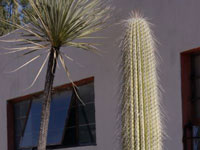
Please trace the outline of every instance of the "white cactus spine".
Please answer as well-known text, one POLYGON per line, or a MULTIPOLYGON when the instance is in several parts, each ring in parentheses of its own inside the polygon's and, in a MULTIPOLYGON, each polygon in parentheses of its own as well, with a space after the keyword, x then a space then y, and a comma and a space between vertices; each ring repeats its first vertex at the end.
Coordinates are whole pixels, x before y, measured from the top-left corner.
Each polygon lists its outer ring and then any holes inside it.
POLYGON ((162 150, 162 131, 159 102, 157 77, 156 66, 155 49, 154 42, 150 28, 148 22, 144 18, 137 14, 133 14, 130 20, 125 21, 126 25, 126 29, 125 36, 122 42, 122 57, 123 71, 122 104, 122 150, 162 150))

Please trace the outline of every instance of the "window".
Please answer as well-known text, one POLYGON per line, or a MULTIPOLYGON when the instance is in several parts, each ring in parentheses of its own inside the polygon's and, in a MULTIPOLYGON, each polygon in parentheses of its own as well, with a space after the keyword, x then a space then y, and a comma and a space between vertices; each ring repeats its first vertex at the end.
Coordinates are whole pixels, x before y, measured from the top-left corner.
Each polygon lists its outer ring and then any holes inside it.
POLYGON ((184 150, 199 150, 200 148, 200 48, 196 48, 198 49, 194 49, 181 53, 181 63, 182 89, 182 104, 183 124, 183 138, 184 150))
MULTIPOLYGON (((71 84, 66 85, 55 88, 52 95, 52 99, 50 111, 50 116, 48 132, 47 143, 47 148, 58 148, 79 146, 92 145, 96 145, 95 120, 94 91, 94 85, 93 78, 86 79, 76 82, 76 84, 78 87, 78 93, 84 103, 84 105, 79 101, 71 85, 71 84)), ((40 93, 34 94, 8 101, 8 130, 9 150, 32 150, 36 149, 38 140, 40 124, 40 117, 42 106, 43 95, 41 91, 40 93)))

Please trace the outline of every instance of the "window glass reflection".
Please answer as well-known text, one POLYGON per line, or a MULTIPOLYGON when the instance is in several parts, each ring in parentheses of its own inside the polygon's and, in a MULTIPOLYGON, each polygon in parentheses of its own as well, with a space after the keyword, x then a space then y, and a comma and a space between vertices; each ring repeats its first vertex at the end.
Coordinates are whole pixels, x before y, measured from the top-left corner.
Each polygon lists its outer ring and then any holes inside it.
POLYGON ((193 132, 192 130, 193 138, 194 138, 193 141, 193 150, 199 150, 200 148, 200 127, 198 126, 193 126, 193 132))
MULTIPOLYGON (((56 91, 52 96, 51 106, 50 111, 50 117, 48 130, 47 143, 47 147, 55 149, 57 145, 59 148, 87 145, 93 145, 96 143, 95 122, 95 115, 94 92, 94 82, 79 86, 78 85, 77 91, 79 94, 85 105, 80 102, 75 93, 72 89, 68 88, 68 90, 56 91)), ((16 150, 31 150, 36 149, 38 141, 40 124, 40 120, 42 107, 42 102, 44 97, 41 95, 39 96, 37 95, 29 99, 14 103, 14 114, 15 136, 15 142, 16 150)))
MULTIPOLYGON (((48 134, 47 141, 47 145, 57 144, 61 144, 64 129, 68 111, 71 99, 72 94, 71 90, 66 92, 58 93, 54 95, 53 94, 50 111, 50 116, 48 134)), ((40 116, 42 108, 42 98, 38 99, 33 100, 31 106, 27 122, 24 133, 21 140, 20 147, 23 148, 36 147, 37 145, 39 135, 40 121, 40 116)))

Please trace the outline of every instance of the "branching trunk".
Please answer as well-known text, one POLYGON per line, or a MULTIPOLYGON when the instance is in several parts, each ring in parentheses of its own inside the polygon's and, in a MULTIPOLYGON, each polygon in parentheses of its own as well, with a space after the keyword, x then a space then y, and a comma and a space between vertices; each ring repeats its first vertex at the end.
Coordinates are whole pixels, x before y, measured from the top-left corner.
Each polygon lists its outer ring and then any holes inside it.
POLYGON ((45 82, 44 94, 44 98, 45 98, 42 105, 41 120, 40 124, 40 128, 38 144, 38 150, 46 150, 47 136, 48 128, 50 113, 51 96, 52 86, 53 88, 54 74, 55 74, 57 61, 56 62, 55 56, 57 59, 59 48, 52 48, 50 53, 47 70, 45 82), (56 56, 53 55, 55 55, 54 53, 56 50, 56 56))

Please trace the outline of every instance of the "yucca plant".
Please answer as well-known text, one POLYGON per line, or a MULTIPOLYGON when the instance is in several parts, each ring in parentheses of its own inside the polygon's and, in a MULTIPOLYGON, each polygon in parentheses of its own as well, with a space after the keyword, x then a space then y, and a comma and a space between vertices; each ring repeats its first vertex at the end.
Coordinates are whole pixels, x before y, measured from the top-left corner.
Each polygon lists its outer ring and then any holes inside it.
POLYGON ((126 28, 125 35, 122 41, 122 81, 122 107, 121 111, 122 127, 122 133, 121 137, 122 147, 123 150, 162 150, 162 135, 160 113, 159 103, 158 86, 156 67, 155 47, 152 32, 150 29, 149 24, 142 16, 137 13, 132 13, 131 18, 125 21, 125 26, 126 28))
POLYGON ((13 48, 5 54, 9 54, 19 52, 24 52, 23 55, 29 55, 36 52, 42 52, 42 54, 37 55, 27 62, 18 68, 13 71, 16 71, 22 68, 41 57, 44 53, 48 53, 34 80, 31 85, 32 87, 35 82, 40 74, 45 64, 48 60, 47 72, 46 75, 44 93, 45 98, 43 102, 42 109, 40 129, 38 144, 38 150, 45 150, 46 146, 48 126, 50 112, 51 92, 53 84, 55 71, 56 71, 57 61, 60 61, 66 73, 73 85, 75 93, 76 89, 74 84, 70 77, 70 75, 64 59, 65 58, 72 60, 65 52, 66 51, 61 51, 61 47, 73 47, 80 48, 84 50, 94 52, 98 52, 97 48, 96 48, 94 43, 79 42, 83 39, 93 38, 91 36, 92 32, 93 33, 101 30, 104 26, 105 21, 108 19, 109 15, 108 13, 110 9, 109 8, 104 1, 100 0, 34 0, 29 0, 30 8, 31 6, 32 11, 24 11, 26 21, 30 23, 24 26, 9 22, 1 19, 1 21, 5 22, 24 31, 22 39, 6 40, 3 42, 19 42, 26 46, 13 48))

